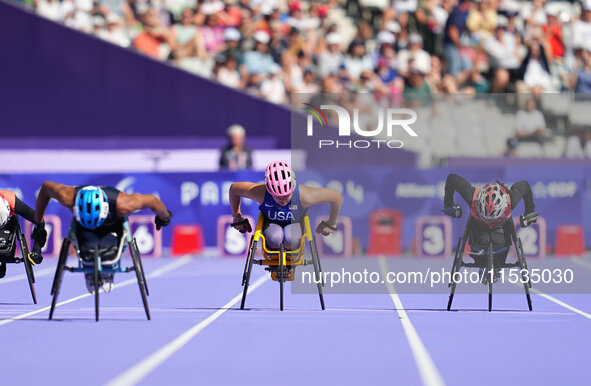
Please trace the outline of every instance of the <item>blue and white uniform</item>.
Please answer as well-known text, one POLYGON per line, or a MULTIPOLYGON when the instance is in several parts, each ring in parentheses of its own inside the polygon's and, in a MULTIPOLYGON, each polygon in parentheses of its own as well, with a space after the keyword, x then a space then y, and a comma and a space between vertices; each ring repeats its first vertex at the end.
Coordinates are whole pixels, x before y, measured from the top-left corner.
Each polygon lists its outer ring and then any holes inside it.
POLYGON ((299 223, 304 217, 308 209, 301 206, 299 187, 297 185, 288 204, 284 206, 279 205, 268 191, 265 192, 265 196, 263 202, 259 208, 265 218, 265 223, 263 227, 263 234, 265 238, 267 246, 272 249, 278 249, 282 241, 286 249, 296 248, 302 235, 301 227, 299 223))

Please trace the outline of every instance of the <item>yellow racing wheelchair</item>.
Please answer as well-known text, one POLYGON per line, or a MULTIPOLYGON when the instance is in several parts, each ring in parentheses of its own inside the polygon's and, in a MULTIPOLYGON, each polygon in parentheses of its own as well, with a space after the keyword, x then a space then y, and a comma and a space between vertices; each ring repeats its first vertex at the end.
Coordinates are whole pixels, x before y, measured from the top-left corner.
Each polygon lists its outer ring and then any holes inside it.
POLYGON ((244 309, 253 265, 254 264, 265 266, 265 270, 270 272, 272 280, 279 282, 280 288, 280 310, 283 311, 284 285, 285 281, 293 281, 295 276, 295 269, 299 266, 313 265, 322 311, 325 307, 322 288, 323 284, 321 277, 321 267, 315 238, 312 232, 308 215, 306 214, 300 223, 303 235, 296 249, 288 250, 285 249, 283 243, 281 243, 279 250, 268 250, 262 230, 265 220, 263 214, 259 213, 254 234, 251 237, 249 246, 243 275, 242 284, 244 288, 242 298, 240 309, 244 309), (262 259, 255 259, 257 244, 262 241, 262 259), (306 241, 308 242, 311 256, 311 260, 305 260, 305 247, 306 241))

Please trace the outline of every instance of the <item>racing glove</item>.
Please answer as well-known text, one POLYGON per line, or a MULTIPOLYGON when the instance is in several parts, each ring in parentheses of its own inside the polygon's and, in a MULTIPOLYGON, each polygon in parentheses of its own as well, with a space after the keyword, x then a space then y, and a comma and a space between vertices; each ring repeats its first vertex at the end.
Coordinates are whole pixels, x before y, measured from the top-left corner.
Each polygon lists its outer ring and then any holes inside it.
POLYGON ((462 209, 459 205, 455 204, 450 207, 445 207, 441 209, 441 212, 453 218, 461 218, 462 216, 462 209))
POLYGON ((167 226, 170 224, 172 216, 172 214, 170 210, 167 210, 169 215, 167 219, 163 220, 157 215, 155 217, 156 230, 160 230, 162 227, 167 226))
POLYGON ((526 213, 522 214, 519 218, 521 227, 526 227, 531 224, 536 223, 536 222, 538 218, 538 213, 536 212, 532 212, 530 213, 526 213))
POLYGON ((333 231, 337 231, 337 227, 331 225, 327 222, 326 221, 322 221, 317 227, 315 232, 323 235, 326 236, 330 233, 325 232, 324 229, 327 228, 333 231))
POLYGON ((47 238, 47 232, 45 229, 45 223, 43 222, 38 225, 34 225, 31 235, 31 237, 34 242, 33 250, 30 252, 28 257, 30 262, 34 265, 42 263, 43 258, 41 254, 41 251, 46 242, 47 238))

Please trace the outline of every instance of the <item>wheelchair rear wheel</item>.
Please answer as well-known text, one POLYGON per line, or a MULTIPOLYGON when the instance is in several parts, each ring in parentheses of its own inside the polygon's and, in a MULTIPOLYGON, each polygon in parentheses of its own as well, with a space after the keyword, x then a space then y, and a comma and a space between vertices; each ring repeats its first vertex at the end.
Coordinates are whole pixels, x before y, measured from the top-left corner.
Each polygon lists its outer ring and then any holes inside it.
POLYGON ((145 279, 141 262, 141 257, 134 240, 130 245, 130 252, 134 266, 134 271, 135 271, 141 296, 147 319, 151 321, 151 317, 147 298, 147 286, 145 282, 145 279))
POLYGON ((451 288, 448 302, 447 307, 447 311, 450 311, 454 296, 457 283, 454 279, 455 272, 460 270, 461 266, 462 256, 464 251, 466 240, 466 236, 459 238, 457 246, 456 251, 452 265, 449 287, 451 288))
POLYGON ((280 246, 279 263, 280 261, 279 268, 278 278, 280 285, 280 310, 283 311, 283 307, 284 287, 284 275, 285 267, 284 263, 285 253, 285 248, 283 243, 281 243, 280 246))
POLYGON ((51 295, 53 295, 52 304, 50 309, 49 320, 52 320, 54 311, 56 306, 60 288, 63 276, 63 273, 67 258, 70 246, 69 240, 65 238, 62 243, 60 251, 59 257, 53 282, 51 290, 51 295))
POLYGON ((100 261, 98 255, 98 248, 95 252, 94 259, 94 286, 95 308, 95 319, 98 323, 99 319, 99 290, 100 282, 99 277, 100 279, 99 269, 100 261))
POLYGON ((314 237, 310 243, 311 245, 311 252, 313 264, 315 272, 315 276, 317 281, 317 286, 322 310, 325 310, 325 306, 322 287, 323 287, 324 283, 322 279, 322 274, 318 252, 316 244, 314 237))
POLYGON ((17 225, 16 231, 18 240, 20 247, 22 257, 24 264, 30 290, 33 300, 34 304, 37 304, 37 299, 35 287, 35 279, 33 270, 31 262, 28 257, 29 257, 29 252, 27 244, 25 238, 20 229, 20 225, 17 225))
POLYGON ((249 283, 255 254, 257 241, 254 240, 254 236, 251 236, 251 239, 244 270, 242 284, 244 288, 241 303, 240 309, 243 310, 245 306, 245 301, 247 296, 249 283))
POLYGON ((525 279, 525 272, 528 272, 528 270, 524 252, 523 249, 521 239, 517 237, 516 250, 518 259, 520 266, 520 270, 526 296, 529 311, 533 311, 533 306, 529 289, 531 288, 531 281, 529 275, 527 275, 527 282, 525 279))

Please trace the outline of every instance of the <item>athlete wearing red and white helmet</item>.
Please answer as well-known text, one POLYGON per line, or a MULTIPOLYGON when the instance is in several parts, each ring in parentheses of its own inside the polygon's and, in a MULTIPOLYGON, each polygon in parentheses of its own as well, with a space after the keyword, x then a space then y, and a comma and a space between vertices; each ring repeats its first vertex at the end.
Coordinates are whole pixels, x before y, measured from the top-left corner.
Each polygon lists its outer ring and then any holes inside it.
MULTIPOLYGON (((464 200, 470 207, 470 215, 475 221, 471 222, 471 242, 481 245, 486 248, 491 241, 495 245, 507 244, 508 240, 503 227, 510 218, 513 210, 523 198, 525 210, 520 217, 520 223, 524 227, 536 222, 538 214, 535 209, 531 187, 527 181, 520 181, 515 183, 509 188, 498 182, 486 184, 483 188, 476 188, 465 179, 456 174, 450 174, 446 179, 443 213, 455 218, 460 218, 462 214, 461 206, 454 204, 454 193, 458 192, 464 200)), ((506 259, 507 253, 497 255, 498 260, 502 262, 506 259)))
POLYGON ((239 182, 233 183, 230 188, 229 198, 233 216, 233 226, 242 233, 252 231, 250 224, 242 217, 241 206, 241 197, 248 198, 258 203, 265 220, 263 231, 268 248, 277 249, 282 242, 287 249, 295 248, 301 237, 301 228, 297 226, 291 226, 302 220, 309 206, 326 203, 330 204, 330 214, 328 220, 321 222, 316 231, 324 235, 328 235, 336 230, 336 225, 341 206, 342 198, 340 193, 331 189, 310 187, 297 183, 295 173, 289 164, 283 161, 273 161, 265 169, 265 183, 239 182))

